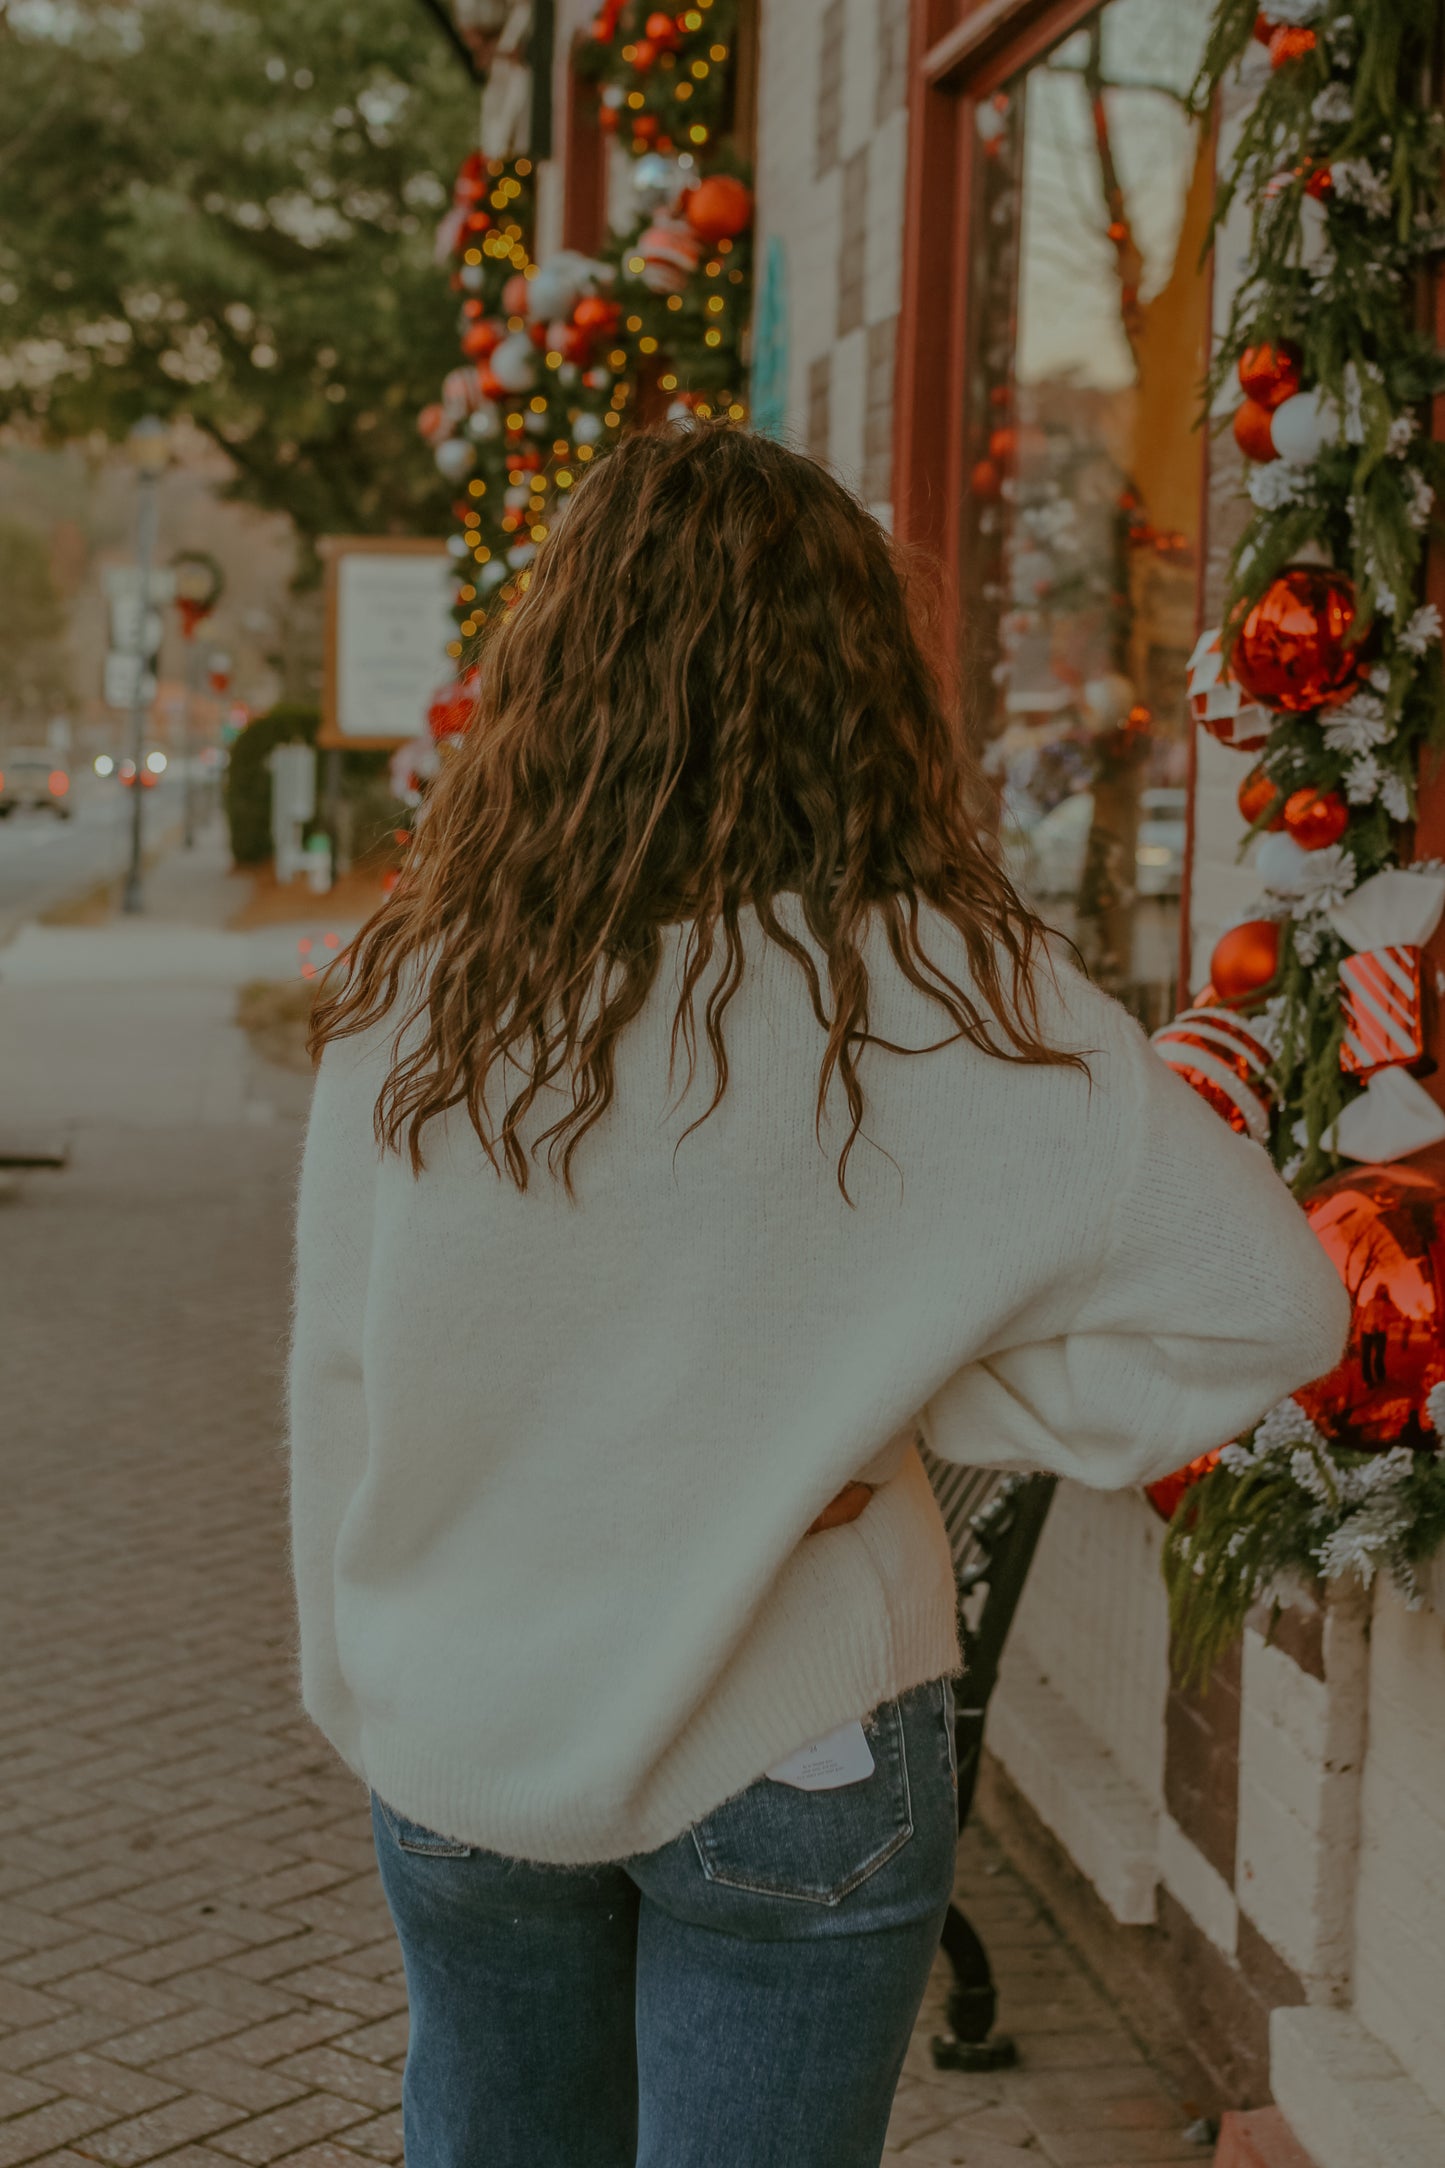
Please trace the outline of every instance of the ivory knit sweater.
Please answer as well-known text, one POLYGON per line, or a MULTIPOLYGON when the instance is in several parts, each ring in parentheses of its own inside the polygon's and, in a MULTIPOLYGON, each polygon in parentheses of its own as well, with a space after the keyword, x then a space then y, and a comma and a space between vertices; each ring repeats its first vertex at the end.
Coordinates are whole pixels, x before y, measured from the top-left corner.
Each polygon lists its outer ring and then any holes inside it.
MULTIPOLYGON (((839 1194, 840 1093, 819 1138, 813 1125, 822 1039, 797 966, 747 918, 748 972, 725 1020, 732 1080, 716 1113, 673 1150, 712 1092, 709 1060, 679 1110, 666 1076, 682 934, 674 935, 646 1009, 619 1042, 615 1104, 577 1152, 575 1205, 541 1164, 525 1196, 493 1173, 464 1117, 431 1126, 422 1177, 373 1144, 372 1109, 388 1063, 389 1026, 328 1048, 320 1068, 301 1176, 290 1392, 294 1560, 304 1705, 354 1771, 406 1816, 499 1852, 555 1863, 618 1858, 664 1844, 794 1748, 959 1663, 950 1551, 912 1438, 955 1461, 1054 1471, 1103 1488, 1149 1480, 1223 1440, 1339 1358, 1349 1317, 1342 1286, 1261 1148, 1233 1134, 1155 1056, 1131 1018, 1061 962, 1041 983, 1046 1037, 1088 1052, 1092 1082, 1070 1068, 1008 1065, 960 1043, 915 1056, 864 1050, 865 1127, 839 1194), (803 1531, 844 1482, 862 1472, 881 1485, 857 1521, 813 1536, 803 1531)), ((948 1020, 901 977, 877 928, 869 943, 873 1032, 904 1046, 936 1045, 948 1020)), ((944 921, 923 913, 928 950, 961 985, 970 983, 960 941, 944 921)))

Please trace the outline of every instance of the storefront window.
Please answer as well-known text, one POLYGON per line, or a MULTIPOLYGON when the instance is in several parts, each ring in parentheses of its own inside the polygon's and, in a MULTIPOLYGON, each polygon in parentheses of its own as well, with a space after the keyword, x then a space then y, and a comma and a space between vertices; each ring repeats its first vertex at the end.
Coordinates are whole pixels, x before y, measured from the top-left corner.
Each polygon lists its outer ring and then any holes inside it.
POLYGON ((1194 635, 1203 474, 1197 415, 1207 344, 1207 289, 1199 261, 1212 195, 1212 155, 1184 106, 1208 21, 1197 0, 1110 0, 1084 25, 977 109, 967 388, 968 444, 963 543, 965 679, 1000 795, 1005 850, 1016 881, 1047 920, 1075 940, 1091 973, 1151 1027, 1175 1008, 1189 726, 1183 674, 1194 635))

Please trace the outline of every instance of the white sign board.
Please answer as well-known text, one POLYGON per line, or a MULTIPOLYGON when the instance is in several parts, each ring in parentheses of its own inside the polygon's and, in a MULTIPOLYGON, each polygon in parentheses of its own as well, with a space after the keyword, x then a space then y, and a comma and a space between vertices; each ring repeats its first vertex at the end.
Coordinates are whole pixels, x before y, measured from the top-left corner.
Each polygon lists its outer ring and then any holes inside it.
POLYGON ((332 746, 398 744, 422 732, 430 698, 453 670, 445 649, 456 633, 449 609, 448 559, 443 545, 400 546, 368 541, 364 548, 342 541, 333 545, 331 560, 326 716, 322 742, 332 746))
POLYGON ((112 595, 110 602, 111 646, 115 651, 152 657, 159 651, 163 636, 163 620, 159 611, 143 609, 140 596, 136 594, 112 595))
POLYGON ((155 697, 157 686, 156 676, 146 668, 144 658, 135 653, 111 651, 105 658, 103 697, 108 707, 129 711, 135 703, 138 686, 141 702, 148 705, 155 697))

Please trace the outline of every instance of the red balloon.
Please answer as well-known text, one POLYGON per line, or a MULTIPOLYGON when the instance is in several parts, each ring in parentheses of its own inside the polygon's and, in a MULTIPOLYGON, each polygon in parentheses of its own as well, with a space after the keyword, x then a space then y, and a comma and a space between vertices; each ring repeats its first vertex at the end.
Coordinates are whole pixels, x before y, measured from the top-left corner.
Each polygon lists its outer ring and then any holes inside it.
POLYGON ((1343 1445, 1368 1450, 1402 1445, 1433 1449, 1439 1441, 1423 1423, 1420 1403, 1435 1385, 1445 1382, 1445 1146, 1434 1145, 1397 1162, 1351 1169, 1326 1181, 1305 1203, 1306 1215, 1352 1298, 1354 1313, 1346 1353, 1337 1368, 1294 1395, 1321 1430, 1343 1445))
POLYGON ((1271 410, 1301 389, 1302 354, 1292 342, 1282 341, 1276 346, 1264 344, 1248 348, 1241 354, 1237 366, 1239 382, 1247 397, 1271 410))
POLYGON ((1338 842, 1348 826, 1349 814, 1347 803, 1338 791, 1318 791, 1310 786, 1293 792, 1286 801, 1283 814, 1283 825, 1294 841, 1306 850, 1319 849, 1338 842))
POLYGON ((1277 921, 1254 919, 1228 930, 1216 945, 1211 958, 1209 980, 1220 1002, 1230 1007, 1244 1007, 1264 997, 1279 970, 1280 928, 1277 921))
POLYGON ((1237 797, 1239 812, 1251 827, 1269 807, 1276 809, 1267 824, 1270 831, 1278 831, 1285 826, 1282 796, 1278 786, 1262 768, 1255 767, 1240 785, 1237 797))
POLYGON ((751 225, 753 216, 753 198, 750 190, 739 180, 726 174, 713 174, 702 181, 689 194, 685 208, 686 220, 697 234, 710 243, 740 235, 751 225))
POLYGON ((1247 458, 1263 465, 1279 457, 1272 439, 1270 409, 1254 399, 1248 399, 1236 410, 1233 420, 1233 434, 1240 449, 1247 458))
POLYGON ((1345 643, 1356 612, 1353 584, 1339 571, 1298 565, 1277 576, 1247 616, 1235 644, 1231 667, 1236 681, 1252 700, 1289 713, 1301 713, 1337 702, 1351 691, 1361 671, 1360 650, 1345 643))
POLYGON ((1180 1501, 1187 1491, 1218 1464, 1221 1448, 1214 1448, 1196 1458, 1179 1470, 1145 1486, 1145 1492, 1151 1504, 1164 1520, 1170 1520, 1180 1501))

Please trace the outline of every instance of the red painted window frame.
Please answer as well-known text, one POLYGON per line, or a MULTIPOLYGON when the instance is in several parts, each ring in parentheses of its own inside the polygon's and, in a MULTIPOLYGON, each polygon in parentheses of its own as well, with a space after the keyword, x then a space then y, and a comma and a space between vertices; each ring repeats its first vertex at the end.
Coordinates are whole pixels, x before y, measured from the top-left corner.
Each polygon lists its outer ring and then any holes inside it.
POLYGON ((599 250, 607 234, 609 137, 599 124, 600 102, 596 85, 583 80, 569 58, 566 74, 566 92, 563 179, 562 246, 590 256, 599 250))
MULTIPOLYGON (((965 360, 969 351, 968 294, 976 106, 1095 12, 1101 0, 913 0, 910 29, 909 134, 894 422, 894 530, 901 542, 929 552, 942 566, 941 617, 953 652, 957 649, 965 453, 965 360)), ((1190 732, 1185 846, 1180 905, 1180 989, 1189 988, 1196 745, 1190 732)), ((1202 520, 1208 508, 1208 431, 1201 431, 1202 520)), ((1207 542, 1202 526, 1199 555, 1201 591, 1207 542)))

